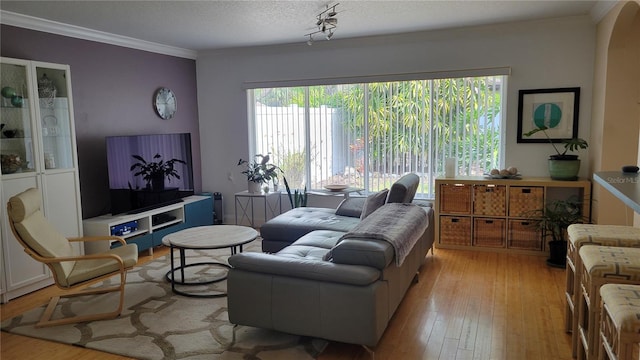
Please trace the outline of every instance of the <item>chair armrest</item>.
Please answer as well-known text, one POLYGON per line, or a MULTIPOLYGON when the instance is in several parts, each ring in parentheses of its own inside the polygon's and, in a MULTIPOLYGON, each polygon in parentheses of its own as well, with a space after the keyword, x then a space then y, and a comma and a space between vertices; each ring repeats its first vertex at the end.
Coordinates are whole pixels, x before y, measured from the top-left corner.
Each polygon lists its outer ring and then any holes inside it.
POLYGON ((108 241, 115 240, 119 241, 122 245, 126 245, 127 244, 125 240, 121 237, 115 236, 108 235, 110 236, 92 236, 80 237, 68 238, 68 241, 73 242, 82 242, 103 241, 108 241))
POLYGON ((99 253, 97 254, 83 255, 77 256, 59 257, 53 258, 49 258, 38 256, 37 260, 47 264, 52 263, 57 263, 73 261, 82 261, 102 259, 113 259, 119 263, 120 271, 124 271, 124 263, 123 259, 119 256, 115 254, 111 253, 99 253))

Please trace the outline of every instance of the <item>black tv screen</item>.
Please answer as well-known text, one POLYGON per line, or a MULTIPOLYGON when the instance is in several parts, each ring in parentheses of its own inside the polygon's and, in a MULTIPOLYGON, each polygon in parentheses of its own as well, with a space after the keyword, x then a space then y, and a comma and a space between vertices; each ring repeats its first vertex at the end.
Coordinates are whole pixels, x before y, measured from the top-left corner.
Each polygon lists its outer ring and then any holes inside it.
POLYGON ((182 133, 178 134, 159 134, 106 137, 106 143, 109 183, 111 198, 111 214, 132 213, 144 211, 180 201, 184 197, 194 194, 191 140, 190 133, 182 133), (131 170, 132 165, 140 161, 133 156, 141 156, 147 162, 162 160, 166 162, 172 159, 181 160, 185 163, 175 162, 174 167, 178 177, 164 178, 164 190, 153 189, 142 176, 134 176, 136 170, 131 170), (160 154, 160 158, 154 158, 155 154, 160 154))

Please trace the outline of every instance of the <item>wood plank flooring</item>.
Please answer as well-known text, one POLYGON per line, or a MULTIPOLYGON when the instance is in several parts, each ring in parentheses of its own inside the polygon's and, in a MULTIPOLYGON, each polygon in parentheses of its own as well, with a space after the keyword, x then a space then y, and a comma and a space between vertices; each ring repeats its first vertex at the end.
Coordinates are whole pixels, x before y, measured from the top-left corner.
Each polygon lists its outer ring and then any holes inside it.
MULTIPOLYGON (((476 360, 522 360, 571 359, 570 334, 564 333, 564 292, 565 274, 563 269, 551 268, 545 265, 545 257, 499 253, 436 249, 435 256, 429 255, 420 273, 419 281, 410 288, 375 350, 375 359, 476 360)), ((9 334, 2 332, 0 336, 0 359, 32 359, 36 358, 59 359, 128 359, 120 356, 9 334)), ((47 288, 0 305, 0 313, 3 320, 45 303, 50 295, 56 292, 56 288, 47 288)), ((370 359, 371 355, 362 347, 332 342, 319 359, 324 360, 343 360, 370 359)), ((166 249, 155 250, 155 257, 167 254, 166 249)), ((148 255, 140 260, 149 261, 148 255)))

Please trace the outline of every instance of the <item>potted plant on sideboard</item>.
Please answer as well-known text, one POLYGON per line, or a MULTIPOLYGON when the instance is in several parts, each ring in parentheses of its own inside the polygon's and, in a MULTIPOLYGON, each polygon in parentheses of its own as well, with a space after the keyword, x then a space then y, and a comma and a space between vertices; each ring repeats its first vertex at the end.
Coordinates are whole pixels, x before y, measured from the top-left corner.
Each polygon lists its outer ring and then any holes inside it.
POLYGON ((173 158, 173 159, 166 161, 163 160, 161 155, 157 153, 153 157, 154 161, 146 161, 141 155, 132 155, 132 157, 139 161, 130 166, 130 171, 138 170, 134 174, 134 176, 141 176, 146 182, 146 188, 155 191, 160 191, 164 190, 164 183, 165 177, 170 181, 172 177, 179 179, 181 178, 175 168, 175 164, 178 163, 186 164, 186 162, 182 160, 173 158))
POLYGON ((557 153, 549 156, 549 169, 550 177, 555 180, 577 180, 580 167, 580 161, 577 154, 567 154, 568 151, 575 151, 579 149, 584 149, 588 148, 588 142, 581 138, 574 138, 561 140, 565 151, 561 152, 549 136, 545 130, 549 129, 545 126, 540 126, 522 135, 529 137, 538 132, 542 132, 557 153))

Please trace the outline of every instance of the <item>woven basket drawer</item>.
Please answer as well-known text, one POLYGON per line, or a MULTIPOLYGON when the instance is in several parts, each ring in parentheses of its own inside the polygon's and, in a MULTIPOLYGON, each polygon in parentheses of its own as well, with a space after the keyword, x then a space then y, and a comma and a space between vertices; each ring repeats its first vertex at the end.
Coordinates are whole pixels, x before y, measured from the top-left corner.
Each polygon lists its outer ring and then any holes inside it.
POLYGON ((543 197, 544 191, 544 187, 532 187, 510 186, 509 189, 509 216, 516 217, 530 217, 534 211, 543 209, 544 205, 544 201, 543 197))
POLYGON ((468 217, 444 216, 440 216, 440 235, 439 240, 441 244, 471 246, 471 219, 468 217))
POLYGON ((505 247, 505 219, 481 218, 475 218, 473 226, 473 246, 490 247, 498 247, 502 248, 505 247))
POLYGON ((542 251, 543 247, 542 235, 540 230, 537 225, 537 222, 532 220, 509 220, 508 227, 508 248, 542 251))
POLYGON ((450 214, 471 214, 471 185, 463 184, 441 184, 440 189, 440 212, 450 214))
POLYGON ((492 184, 488 185, 473 185, 473 211, 475 215, 502 216, 506 214, 506 185, 495 185, 492 184))

